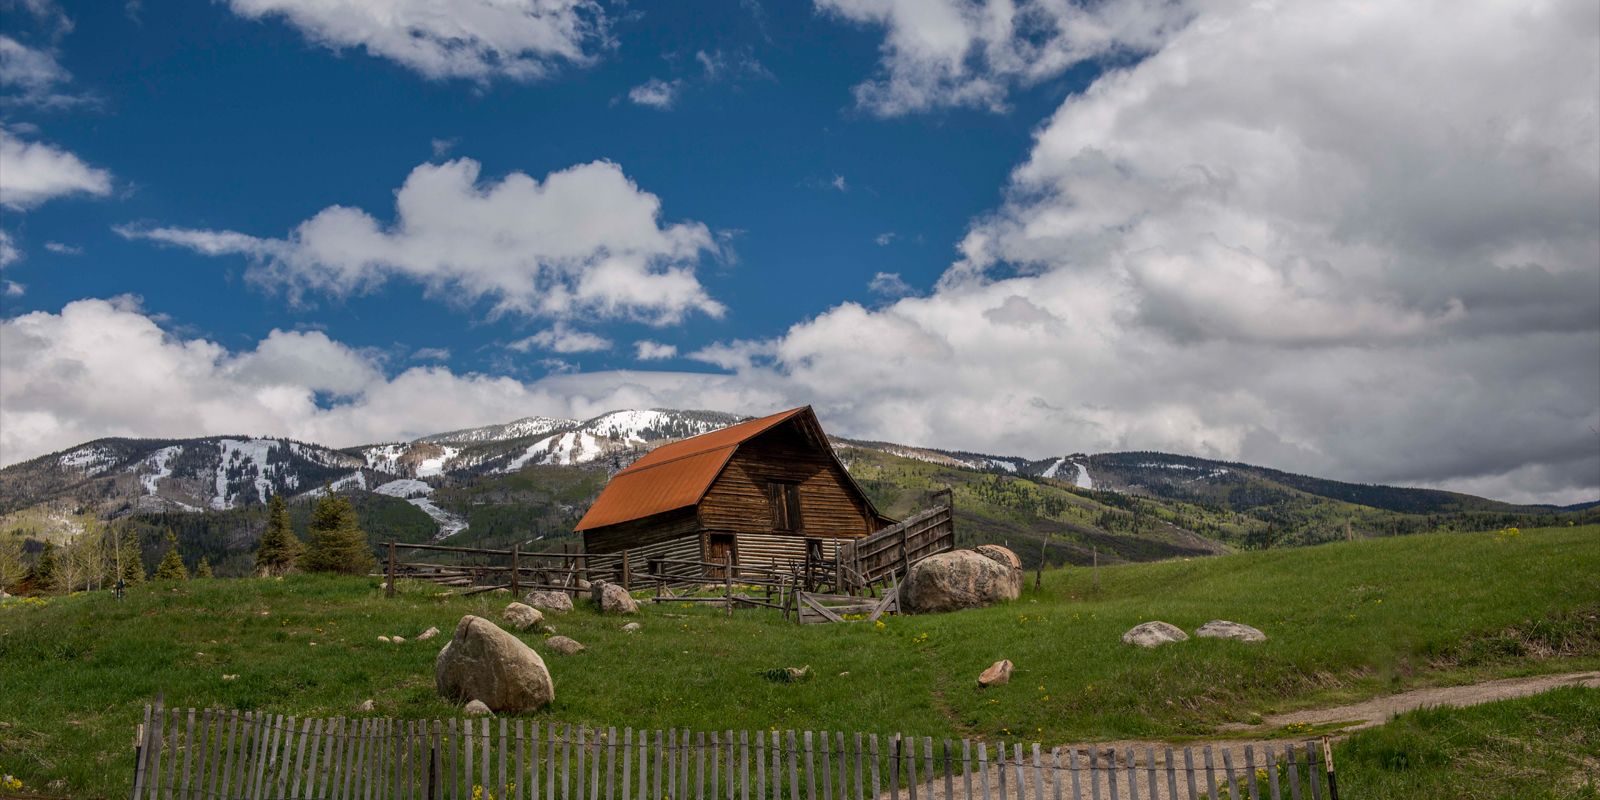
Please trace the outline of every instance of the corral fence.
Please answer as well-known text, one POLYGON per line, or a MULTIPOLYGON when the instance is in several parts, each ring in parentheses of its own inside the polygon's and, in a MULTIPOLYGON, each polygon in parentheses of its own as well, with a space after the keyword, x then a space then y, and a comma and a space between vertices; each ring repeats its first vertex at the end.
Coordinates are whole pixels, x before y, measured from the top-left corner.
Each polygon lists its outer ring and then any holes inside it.
POLYGON ((521 719, 406 720, 378 718, 302 718, 262 713, 164 708, 147 707, 137 735, 132 800, 281 800, 829 800, 1262 800, 1338 800, 1328 741, 1243 746, 1241 759, 1233 750, 1153 748, 1063 747, 1044 749, 1042 745, 839 732, 638 730, 547 724, 521 719))
POLYGON ((839 587, 847 594, 854 594, 874 584, 905 576, 911 564, 926 557, 955 549, 954 511, 951 490, 945 489, 934 494, 937 505, 862 538, 841 543, 837 552, 839 587))

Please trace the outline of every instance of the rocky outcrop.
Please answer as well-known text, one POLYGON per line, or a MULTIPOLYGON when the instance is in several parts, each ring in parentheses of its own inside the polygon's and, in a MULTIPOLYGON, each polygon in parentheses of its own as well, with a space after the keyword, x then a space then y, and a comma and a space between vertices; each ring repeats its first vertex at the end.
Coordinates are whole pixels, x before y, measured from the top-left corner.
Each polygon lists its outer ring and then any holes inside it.
POLYGON ((996 662, 981 673, 978 679, 979 688, 987 688, 991 686, 1003 685, 1009 682, 1013 669, 1013 663, 1009 660, 1002 660, 996 662))
POLYGON ((538 610, 528 605, 518 602, 512 602, 504 608, 503 616, 516 630, 528 630, 543 621, 543 614, 538 610))
POLYGON ((550 703, 554 697, 553 681, 542 659, 532 648, 486 619, 468 614, 461 619, 452 638, 438 654, 435 666, 436 688, 440 695, 452 701, 480 700, 492 711, 500 713, 518 713, 537 709, 550 703))
POLYGON ((553 613, 564 613, 569 612, 574 608, 571 599, 566 593, 558 591, 531 591, 524 596, 523 603, 543 611, 553 613))
POLYGON ((606 582, 596 582, 591 585, 591 593, 597 608, 604 614, 635 614, 639 612, 638 604, 623 587, 617 584, 606 582))
MULTIPOLYGON (((979 607, 1017 599, 1021 588, 1021 570, 996 557, 973 550, 962 550, 931 556, 913 564, 900 590, 902 607, 913 612, 936 612, 979 607)), ((1015 556, 1004 548, 993 547, 1015 560, 1015 556)))
POLYGON ((1267 637, 1262 631, 1251 626, 1240 623, 1224 620, 1213 620, 1201 626, 1195 633, 1196 637, 1213 638, 1223 638, 1246 642, 1256 642, 1265 641, 1267 637))
POLYGON ((1162 621, 1153 621, 1140 624, 1127 631, 1122 637, 1123 643, 1146 648, 1153 648, 1169 642, 1178 642, 1187 640, 1187 634, 1178 627, 1162 621))

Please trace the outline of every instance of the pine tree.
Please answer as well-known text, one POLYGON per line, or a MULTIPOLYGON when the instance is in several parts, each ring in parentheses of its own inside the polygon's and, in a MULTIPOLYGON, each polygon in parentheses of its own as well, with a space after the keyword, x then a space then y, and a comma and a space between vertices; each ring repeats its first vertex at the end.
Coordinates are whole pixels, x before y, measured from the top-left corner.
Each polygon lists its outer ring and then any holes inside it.
POLYGON ((360 528, 353 508, 347 499, 329 492, 320 499, 313 513, 310 544, 300 561, 301 566, 309 571, 341 572, 351 574, 363 574, 375 568, 376 563, 364 532, 360 528))
POLYGON ((280 495, 273 495, 270 501, 267 527, 255 554, 255 565, 258 573, 270 576, 283 574, 293 567, 302 550, 301 543, 291 529, 286 505, 280 495))
POLYGON ((154 580, 159 581, 179 581, 188 580, 189 574, 177 550, 177 541, 175 535, 169 532, 167 536, 168 549, 155 571, 154 580))
POLYGON ((194 578, 210 578, 214 577, 213 572, 207 557, 203 555, 196 568, 194 578))
POLYGON ((128 548, 122 557, 123 561, 121 579, 128 587, 144 583, 146 579, 146 568, 142 558, 142 548, 138 546, 137 540, 133 546, 128 548))
POLYGON ((57 561, 53 544, 46 543, 42 552, 36 561, 30 573, 30 581, 35 592, 48 593, 56 591, 60 582, 59 567, 57 561))

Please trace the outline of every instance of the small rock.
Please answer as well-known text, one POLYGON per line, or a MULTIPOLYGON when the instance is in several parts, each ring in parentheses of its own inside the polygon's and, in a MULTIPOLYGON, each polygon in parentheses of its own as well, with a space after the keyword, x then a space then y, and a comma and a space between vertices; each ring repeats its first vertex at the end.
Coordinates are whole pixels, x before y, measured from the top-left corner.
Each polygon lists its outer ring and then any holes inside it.
POLYGON ((1121 638, 1123 643, 1148 648, 1153 648, 1169 642, 1178 642, 1187 640, 1188 636, 1184 631, 1169 623, 1158 621, 1151 621, 1136 626, 1125 633, 1121 638))
POLYGON ((601 613, 608 614, 635 614, 639 612, 639 605, 621 585, 606 582, 594 583, 592 589, 593 598, 601 613))
POLYGON ((516 630, 527 630, 543 621, 543 614, 538 610, 528 605, 518 602, 512 602, 506 606, 503 612, 503 616, 516 630))
POLYGON ((417 639, 420 641, 428 640, 437 636, 440 632, 437 627, 430 627, 418 635, 417 639))
POLYGON ((979 688, 985 688, 1008 683, 1013 670, 1013 663, 1009 660, 999 660, 981 673, 978 679, 979 688))
POLYGON ((566 613, 573 609, 571 598, 563 592, 557 591, 531 591, 522 598, 524 603, 540 610, 553 613, 566 613))
POLYGON ((1246 642, 1258 642, 1266 640, 1266 635, 1258 629, 1244 624, 1225 620, 1212 620, 1198 628, 1195 633, 1196 637, 1217 638, 1223 638, 1246 642))
POLYGON ((237 680, 239 676, 238 674, 222 674, 221 679, 226 682, 229 682, 237 680))
POLYGON ((546 640, 546 644, 553 650, 564 655, 574 655, 586 650, 586 646, 566 636, 553 636, 546 640))
POLYGON ((576 588, 580 591, 588 591, 592 588, 592 584, 586 580, 581 579, 576 582, 576 588))
POLYGON ((637 622, 630 622, 622 626, 621 630, 625 632, 632 633, 640 631, 643 627, 637 622))
POLYGON ((470 716, 492 716, 493 713, 489 707, 481 701, 474 699, 466 704, 464 708, 465 715, 470 716))
POLYGON ((380 642, 389 643, 391 642, 391 637, 384 635, 380 635, 377 637, 380 642))
POLYGON ((396 635, 391 637, 391 643, 398 644, 404 643, 407 641, 404 637, 396 635))
POLYGON ((375 711, 375 702, 371 699, 366 699, 356 707, 356 711, 365 713, 375 711))
POLYGON ((493 590, 492 593, 496 595, 510 595, 510 589, 504 587, 500 587, 493 590))

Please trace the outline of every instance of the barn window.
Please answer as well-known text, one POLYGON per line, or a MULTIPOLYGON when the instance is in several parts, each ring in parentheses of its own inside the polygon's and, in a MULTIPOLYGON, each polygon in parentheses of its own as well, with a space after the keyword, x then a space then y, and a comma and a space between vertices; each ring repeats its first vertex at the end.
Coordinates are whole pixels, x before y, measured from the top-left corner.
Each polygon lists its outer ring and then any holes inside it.
POLYGON ((773 513, 773 529, 779 531, 796 531, 802 529, 802 524, 799 497, 799 485, 794 483, 773 481, 767 485, 773 513))

